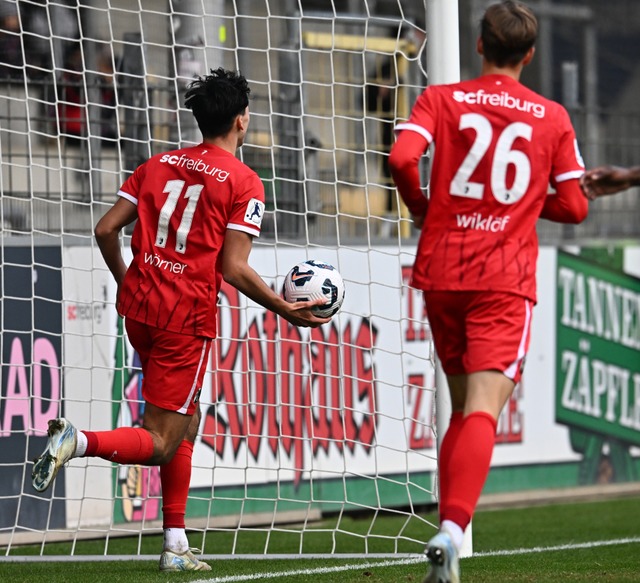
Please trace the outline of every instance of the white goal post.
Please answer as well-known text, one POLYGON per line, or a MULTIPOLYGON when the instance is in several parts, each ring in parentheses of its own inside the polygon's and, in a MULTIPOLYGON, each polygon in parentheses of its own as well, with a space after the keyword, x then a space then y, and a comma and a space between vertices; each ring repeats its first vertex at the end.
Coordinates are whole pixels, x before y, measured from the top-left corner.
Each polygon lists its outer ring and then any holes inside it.
POLYGON ((437 502, 437 435, 447 426, 447 403, 435 400, 436 360, 420 294, 408 286, 416 235, 385 167, 393 124, 405 117, 427 82, 454 81, 459 75, 457 2, 449 0, 402 1, 236 0, 60 0, 56 2, 1 0, 0 4, 0 121, 2 392, 0 403, 0 553, 18 555, 23 545, 37 544, 40 555, 50 555, 51 543, 70 542, 57 556, 73 555, 83 538, 104 541, 105 556, 114 537, 137 536, 137 555, 142 555, 142 536, 161 532, 161 506, 158 468, 119 467, 95 458, 73 460, 60 473, 52 490, 39 495, 30 487, 31 460, 43 449, 48 418, 65 415, 81 428, 99 430, 141 422, 140 372, 114 308, 116 287, 93 241, 93 225, 113 202, 120 183, 149 155, 200 140, 196 125, 181 101, 190 78, 219 66, 243 71, 252 89, 250 129, 240 157, 261 175, 268 198, 263 234, 255 244, 251 264, 278 291, 291 265, 310 258, 335 264, 346 282, 343 310, 328 325, 313 331, 294 329, 224 285, 220 298, 220 331, 201 399, 203 419, 195 450, 187 516, 191 544, 210 550, 212 539, 223 555, 327 554, 355 553, 373 555, 420 553, 437 526, 424 517, 437 502), (381 529, 378 522, 389 515, 397 520, 394 533, 381 529), (313 542, 325 534, 329 544, 317 546, 313 542), (348 519, 359 516, 357 529, 348 519))

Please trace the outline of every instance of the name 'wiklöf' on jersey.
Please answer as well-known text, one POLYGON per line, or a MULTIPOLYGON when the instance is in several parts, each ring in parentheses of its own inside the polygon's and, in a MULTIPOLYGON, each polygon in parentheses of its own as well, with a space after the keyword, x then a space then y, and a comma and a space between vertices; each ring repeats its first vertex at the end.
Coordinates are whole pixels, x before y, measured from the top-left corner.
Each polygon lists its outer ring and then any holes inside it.
POLYGON ((498 217, 491 215, 487 217, 483 217, 481 213, 474 213, 470 215, 464 214, 457 214, 456 217, 457 226, 462 228, 467 229, 491 232, 500 232, 505 230, 506 226, 510 219, 510 216, 498 217))

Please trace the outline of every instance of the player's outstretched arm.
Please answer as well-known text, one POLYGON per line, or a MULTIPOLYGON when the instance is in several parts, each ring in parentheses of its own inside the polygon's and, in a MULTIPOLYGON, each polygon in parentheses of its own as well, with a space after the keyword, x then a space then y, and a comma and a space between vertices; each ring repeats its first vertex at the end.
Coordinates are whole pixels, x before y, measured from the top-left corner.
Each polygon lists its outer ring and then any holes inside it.
POLYGON ((312 310, 313 306, 322 305, 326 302, 322 299, 292 304, 274 292, 248 263, 248 259, 252 246, 252 237, 245 232, 233 230, 227 230, 222 251, 221 265, 222 275, 225 281, 232 285, 249 298, 257 303, 283 317, 292 324, 301 327, 317 327, 330 321, 331 318, 318 317, 312 310))
POLYGON ((600 196, 613 194, 627 189, 631 187, 640 185, 640 166, 628 168, 608 165, 595 168, 587 171, 583 176, 581 180, 581 185, 585 194, 589 199, 594 200, 600 196))

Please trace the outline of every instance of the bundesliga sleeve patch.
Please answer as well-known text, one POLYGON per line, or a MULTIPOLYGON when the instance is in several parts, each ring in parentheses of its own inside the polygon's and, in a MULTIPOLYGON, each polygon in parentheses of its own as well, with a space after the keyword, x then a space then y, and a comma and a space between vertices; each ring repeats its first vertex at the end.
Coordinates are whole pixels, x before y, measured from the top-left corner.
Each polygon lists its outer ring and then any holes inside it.
POLYGON ((244 222, 260 227, 264 213, 265 206, 263 202, 253 197, 248 203, 244 218, 244 222))

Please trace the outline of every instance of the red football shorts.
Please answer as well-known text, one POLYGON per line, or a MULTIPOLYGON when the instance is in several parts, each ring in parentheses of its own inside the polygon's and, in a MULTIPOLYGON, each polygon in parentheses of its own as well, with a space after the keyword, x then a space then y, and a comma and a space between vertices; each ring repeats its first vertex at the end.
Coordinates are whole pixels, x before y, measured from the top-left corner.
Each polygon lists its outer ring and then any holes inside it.
POLYGON ((491 370, 498 370, 517 383, 520 379, 529 345, 533 302, 521 296, 502 292, 450 291, 424 291, 425 304, 437 354, 447 375, 456 375, 491 370))
POLYGON ((142 386, 142 393, 144 400, 160 408, 192 416, 195 411, 199 399, 212 342, 210 338, 184 335, 149 326, 126 317, 125 324, 130 342, 140 356, 143 375, 142 386))

